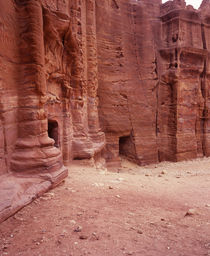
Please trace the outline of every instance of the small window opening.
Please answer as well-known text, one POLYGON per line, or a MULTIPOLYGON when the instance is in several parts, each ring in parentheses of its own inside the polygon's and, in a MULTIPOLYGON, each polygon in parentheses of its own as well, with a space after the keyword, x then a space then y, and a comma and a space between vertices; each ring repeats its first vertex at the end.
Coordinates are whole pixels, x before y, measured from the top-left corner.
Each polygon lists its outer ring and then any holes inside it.
POLYGON ((58 125, 57 121, 52 120, 48 120, 48 136, 54 140, 55 141, 54 146, 58 148, 59 146, 59 141, 58 136, 59 138, 58 131, 58 125))

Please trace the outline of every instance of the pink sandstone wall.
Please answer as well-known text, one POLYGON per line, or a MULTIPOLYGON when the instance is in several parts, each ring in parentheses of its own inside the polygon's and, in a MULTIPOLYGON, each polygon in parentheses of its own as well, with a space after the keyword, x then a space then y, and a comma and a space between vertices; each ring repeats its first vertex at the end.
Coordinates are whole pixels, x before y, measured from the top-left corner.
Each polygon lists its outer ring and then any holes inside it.
POLYGON ((120 165, 120 157, 123 156, 141 165, 166 161, 179 161, 210 155, 209 91, 210 77, 209 55, 210 49, 210 1, 204 0, 199 10, 195 10, 192 6, 186 6, 185 0, 175 0, 162 4, 160 0, 9 0, 0 2, 0 182, 0 222, 38 196, 59 183, 67 176, 67 168, 73 160, 87 159, 99 166, 114 168, 120 165))

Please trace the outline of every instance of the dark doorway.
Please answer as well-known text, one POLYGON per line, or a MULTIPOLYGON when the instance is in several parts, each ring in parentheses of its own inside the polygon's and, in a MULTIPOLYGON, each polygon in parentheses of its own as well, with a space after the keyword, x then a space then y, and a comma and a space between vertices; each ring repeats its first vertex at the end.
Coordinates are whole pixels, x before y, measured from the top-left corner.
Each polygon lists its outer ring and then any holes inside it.
POLYGON ((48 136, 51 138, 55 141, 54 146, 58 148, 59 146, 59 138, 58 129, 58 125, 57 121, 53 120, 48 120, 48 136))
POLYGON ((135 161, 136 156, 135 149, 135 145, 133 140, 133 136, 131 135, 129 136, 124 136, 119 138, 119 154, 126 157, 128 159, 133 161, 134 159, 135 161))

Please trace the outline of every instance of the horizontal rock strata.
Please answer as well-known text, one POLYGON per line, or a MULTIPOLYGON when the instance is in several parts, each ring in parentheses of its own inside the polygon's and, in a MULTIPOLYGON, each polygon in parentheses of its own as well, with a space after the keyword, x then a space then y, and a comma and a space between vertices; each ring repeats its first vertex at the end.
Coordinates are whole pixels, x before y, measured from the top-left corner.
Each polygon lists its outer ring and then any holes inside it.
POLYGON ((210 129, 209 112, 210 102, 209 95, 210 73, 209 57, 210 51, 210 0, 203 0, 200 9, 196 10, 191 6, 187 6, 184 0, 173 0, 162 4, 160 0, 9 0, 0 2, 0 183, 0 222, 44 192, 60 183, 68 174, 67 166, 74 160, 85 160, 95 164, 97 168, 107 167, 111 169, 118 167, 122 156, 141 165, 166 161, 181 161, 210 155, 210 129))

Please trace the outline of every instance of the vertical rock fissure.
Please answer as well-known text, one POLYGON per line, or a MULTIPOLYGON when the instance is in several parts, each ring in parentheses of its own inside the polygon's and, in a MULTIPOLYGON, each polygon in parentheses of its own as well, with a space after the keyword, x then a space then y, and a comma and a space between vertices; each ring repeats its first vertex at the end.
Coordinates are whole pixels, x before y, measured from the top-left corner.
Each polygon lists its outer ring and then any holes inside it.
MULTIPOLYGON (((158 135, 158 130, 159 132, 158 123, 158 95, 159 97, 158 93, 159 81, 159 78, 156 86, 154 89, 156 89, 156 116, 155 121, 156 119, 156 125, 155 123, 156 127, 156 138, 158 135)), ((155 57, 154 66, 155 64, 155 72, 158 78, 158 74, 157 69, 158 71, 157 62, 157 57, 155 57)))
POLYGON ((3 139, 4 143, 3 141, 4 149, 3 148, 4 152, 4 161, 6 169, 6 171, 8 171, 9 163, 8 164, 8 159, 7 155, 8 155, 7 145, 6 134, 5 123, 3 118, 1 114, 0 115, 0 121, 3 121, 0 123, 2 123, 3 139))
MULTIPOLYGON (((156 55, 154 63, 155 67, 155 72, 157 76, 158 80, 155 88, 154 88, 156 91, 156 107, 155 120, 155 124, 156 140, 158 139, 159 129, 158 123, 159 113, 158 100, 159 102, 159 83, 158 68, 157 57, 156 55)), ((160 152, 158 147, 157 146, 157 152, 158 160, 160 163, 160 152)))
POLYGON ((203 49, 207 49, 206 42, 205 33, 204 28, 204 24, 201 24, 201 29, 202 37, 203 49))
MULTIPOLYGON (((201 118, 201 124, 202 140, 201 142, 203 155, 206 155, 205 137, 205 131, 206 113, 207 112, 206 109, 206 75, 207 57, 205 57, 204 61, 204 65, 203 70, 200 76, 200 83, 202 96, 204 100, 204 105, 201 118)), ((204 24, 201 24, 202 41, 203 45, 203 49, 205 50, 207 49, 205 33, 204 28, 204 24)))
POLYGON ((131 128, 131 130, 130 137, 132 135, 134 147, 136 162, 138 159, 137 152, 136 148, 135 135, 133 126, 131 114, 129 106, 128 97, 126 97, 127 101, 127 105, 129 117, 130 122, 132 130, 131 128))
MULTIPOLYGON (((155 116, 156 114, 155 119, 156 135, 156 141, 158 140, 159 130, 158 120, 159 116, 159 109, 158 105, 159 99, 159 80, 158 80, 156 88, 156 111, 155 116)), ((159 163, 161 161, 160 156, 160 151, 158 146, 157 149, 157 154, 159 163)))

